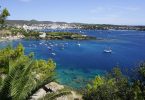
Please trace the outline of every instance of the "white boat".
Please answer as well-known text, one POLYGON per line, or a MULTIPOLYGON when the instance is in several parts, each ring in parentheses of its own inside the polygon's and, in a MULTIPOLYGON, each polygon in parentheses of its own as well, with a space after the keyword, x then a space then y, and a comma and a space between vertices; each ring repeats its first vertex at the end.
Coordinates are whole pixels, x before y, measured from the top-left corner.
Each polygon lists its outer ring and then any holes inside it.
POLYGON ((55 44, 55 46, 58 46, 58 44, 55 44))
POLYGON ((105 49, 104 52, 107 53, 112 53, 112 50, 110 49, 105 49))
POLYGON ((57 54, 54 53, 50 53, 55 56, 57 54))
POLYGON ((52 47, 55 46, 51 44, 50 46, 52 47))
POLYGON ((52 50, 52 48, 50 47, 46 47, 50 50, 52 50))
POLYGON ((38 43, 41 45, 42 45, 42 43, 38 43))
POLYGON ((79 43, 76 45, 80 46, 82 44, 79 43))

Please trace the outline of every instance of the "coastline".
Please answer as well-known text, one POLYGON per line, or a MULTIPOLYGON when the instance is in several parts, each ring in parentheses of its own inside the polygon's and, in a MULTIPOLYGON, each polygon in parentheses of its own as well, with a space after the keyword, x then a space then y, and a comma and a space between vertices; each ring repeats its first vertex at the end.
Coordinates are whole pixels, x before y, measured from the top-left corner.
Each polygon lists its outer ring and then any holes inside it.
POLYGON ((12 36, 2 37, 0 38, 0 42, 8 41, 15 40, 24 39, 24 36, 22 35, 18 35, 16 36, 12 36))

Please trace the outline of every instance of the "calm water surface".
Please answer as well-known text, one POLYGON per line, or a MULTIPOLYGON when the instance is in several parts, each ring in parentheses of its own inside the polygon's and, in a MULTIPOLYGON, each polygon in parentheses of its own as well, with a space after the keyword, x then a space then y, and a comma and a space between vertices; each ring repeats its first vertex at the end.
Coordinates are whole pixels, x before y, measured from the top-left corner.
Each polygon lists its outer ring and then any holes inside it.
MULTIPOLYGON (((46 59, 52 58, 57 64, 57 73, 58 81, 63 84, 71 86, 76 88, 85 86, 87 82, 93 78, 97 75, 102 75, 108 71, 110 71, 114 66, 119 65, 122 70, 126 71, 126 69, 130 69, 136 66, 140 61, 144 61, 145 59, 145 32, 135 31, 107 31, 87 30, 52 30, 55 31, 62 31, 77 32, 81 32, 81 34, 84 34, 93 36, 101 38, 105 38, 108 40, 102 41, 91 40, 79 41, 69 40, 63 41, 48 41, 40 40, 42 41, 34 40, 19 40, 7 42, 1 42, 0 45, 1 48, 7 46, 5 45, 11 44, 15 46, 19 43, 23 44, 25 48, 25 53, 28 54, 31 52, 35 52, 35 58, 40 59, 46 59), (111 47, 113 51, 111 54, 104 53, 103 50, 107 47, 111 47), (79 42, 80 46, 78 44, 79 42), (52 50, 49 49, 51 48, 52 50)), ((51 30, 44 30, 47 31, 53 31, 51 30)))

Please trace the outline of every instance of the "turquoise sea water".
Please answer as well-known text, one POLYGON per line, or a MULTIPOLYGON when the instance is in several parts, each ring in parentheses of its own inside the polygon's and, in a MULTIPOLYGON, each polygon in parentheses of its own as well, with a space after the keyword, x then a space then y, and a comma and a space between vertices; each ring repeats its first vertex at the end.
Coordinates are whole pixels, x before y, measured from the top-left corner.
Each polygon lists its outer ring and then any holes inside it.
MULTIPOLYGON (((128 68, 129 70, 137 65, 140 61, 144 61, 145 59, 145 32, 137 31, 109 31, 87 30, 52 30, 55 31, 62 31, 79 32, 83 34, 94 36, 101 38, 105 38, 108 39, 104 41, 90 40, 77 41, 73 40, 67 40, 63 41, 59 40, 48 41, 42 40, 17 40, 13 41, 1 42, 0 45, 1 48, 7 46, 5 45, 11 44, 15 46, 20 42, 24 45, 25 49, 25 53, 28 54, 31 52, 35 52, 35 58, 40 59, 46 59, 52 58, 57 64, 57 78, 60 83, 77 88, 79 88, 85 86, 87 82, 93 78, 97 75, 102 75, 111 70, 114 66, 118 65, 125 73, 128 68), (110 54, 104 53, 103 50, 107 47, 111 47, 112 49, 112 53, 110 54), (80 46, 78 44, 79 42, 80 46), (51 48, 52 50, 49 49, 51 48)), ((47 31, 53 31, 51 30, 44 30, 47 31)))

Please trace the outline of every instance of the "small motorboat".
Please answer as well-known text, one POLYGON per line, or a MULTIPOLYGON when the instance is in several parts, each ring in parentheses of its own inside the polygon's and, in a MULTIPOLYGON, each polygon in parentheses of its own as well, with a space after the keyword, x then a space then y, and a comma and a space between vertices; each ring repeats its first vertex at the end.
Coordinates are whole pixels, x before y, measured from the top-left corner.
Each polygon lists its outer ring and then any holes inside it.
POLYGON ((51 44, 50 46, 52 47, 55 46, 51 44))
POLYGON ((55 46, 58 46, 58 44, 55 44, 55 46))
POLYGON ((42 43, 38 43, 41 45, 42 45, 42 43))
POLYGON ((46 47, 50 50, 52 50, 52 48, 50 47, 46 47))
POLYGON ((79 43, 76 45, 81 46, 81 44, 79 43))
POLYGON ((55 56, 57 54, 55 53, 50 53, 55 56))
POLYGON ((107 53, 112 53, 112 50, 110 49, 105 49, 104 52, 107 53))

